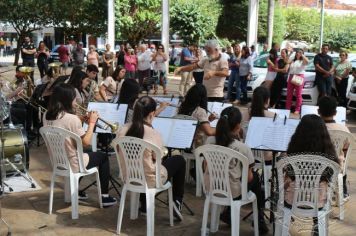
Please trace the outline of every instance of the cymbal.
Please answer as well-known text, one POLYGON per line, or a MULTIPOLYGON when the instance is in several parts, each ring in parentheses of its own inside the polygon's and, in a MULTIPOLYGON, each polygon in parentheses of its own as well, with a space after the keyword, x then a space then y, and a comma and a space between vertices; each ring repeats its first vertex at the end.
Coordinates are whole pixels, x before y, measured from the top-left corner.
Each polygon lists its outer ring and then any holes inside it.
POLYGON ((54 62, 47 65, 50 67, 59 67, 63 64, 60 62, 54 62))
POLYGON ((22 66, 24 67, 20 67, 19 70, 21 72, 25 73, 29 73, 34 71, 34 68, 32 67, 22 66))

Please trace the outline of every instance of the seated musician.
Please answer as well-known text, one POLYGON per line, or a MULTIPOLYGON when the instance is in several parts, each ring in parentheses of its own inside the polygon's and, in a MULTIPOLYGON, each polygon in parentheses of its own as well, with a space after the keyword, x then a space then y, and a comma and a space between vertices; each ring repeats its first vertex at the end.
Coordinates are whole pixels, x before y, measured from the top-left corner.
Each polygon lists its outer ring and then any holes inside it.
POLYGON ((90 86, 89 85, 86 89, 89 95, 90 101, 102 101, 102 98, 99 92, 98 80, 97 76, 99 71, 97 66, 92 64, 91 64, 87 66, 86 72, 88 76, 91 81, 90 86))
MULTIPOLYGON (((327 158, 339 164, 339 160, 331 140, 326 126, 323 120, 317 115, 312 114, 303 116, 298 126, 289 143, 287 151, 287 155, 295 155, 308 153, 309 154, 319 154, 323 155, 327 158)), ((285 193, 284 199, 286 207, 291 207, 293 203, 294 193, 296 187, 294 181, 295 180, 294 173, 289 171, 286 175, 284 183, 285 193)), ((319 207, 323 207, 326 202, 327 198, 327 185, 329 173, 332 173, 326 169, 321 178, 319 194, 319 207)), ((317 225, 317 219, 314 219, 314 235, 318 235, 317 225)))
POLYGON ((126 122, 130 122, 132 121, 134 102, 138 99, 140 92, 140 87, 139 83, 135 80, 131 79, 126 79, 122 84, 121 89, 119 95, 118 104, 128 104, 128 109, 127 113, 126 122))
MULTIPOLYGON (((268 232, 268 228, 265 222, 263 213, 264 205, 264 195, 261 188, 262 185, 258 173, 253 171, 253 167, 255 163, 254 157, 251 150, 247 145, 240 141, 239 134, 241 126, 242 116, 240 110, 236 107, 228 107, 223 110, 220 116, 220 118, 217 124, 215 137, 208 137, 205 144, 213 144, 228 147, 239 152, 248 158, 249 162, 248 179, 248 189, 255 193, 257 198, 258 210, 259 230, 261 234, 265 234, 268 232)), ((231 162, 229 166, 230 185, 232 193, 234 199, 239 199, 241 194, 241 168, 237 162, 231 162)), ((220 218, 224 223, 231 224, 231 207, 226 207, 220 218)), ((205 171, 204 178, 207 180, 209 175, 208 171, 205 171)), ((209 185, 205 187, 208 189, 209 185)), ((207 183, 208 181, 203 181, 207 183)))
MULTIPOLYGON (((344 131, 350 134, 350 130, 346 127, 348 126, 341 124, 335 122, 334 117, 336 116, 337 112, 337 100, 333 97, 323 96, 325 97, 320 98, 318 102, 318 106, 319 106, 318 112, 320 116, 324 121, 328 130, 339 130, 344 131)), ((345 156, 349 146, 349 142, 345 142, 341 153, 337 153, 341 167, 342 169, 345 161, 345 156)), ((344 199, 346 200, 349 198, 349 194, 347 188, 347 175, 343 175, 343 187, 344 199)))
POLYGON ((215 119, 215 114, 208 115, 208 111, 207 107, 208 105, 207 92, 205 86, 201 84, 196 84, 189 89, 178 111, 178 115, 185 115, 190 116, 198 120, 199 124, 194 140, 194 148, 201 146, 205 141, 207 136, 215 136, 215 128, 210 127, 210 122, 215 119))
POLYGON ((99 88, 99 91, 103 101, 110 102, 117 102, 114 100, 117 100, 122 84, 125 78, 126 70, 124 67, 118 65, 112 75, 105 78, 104 78, 103 82, 99 88))
MULTIPOLYGON (((10 112, 11 112, 11 120, 15 125, 20 124, 24 127, 27 133, 28 139, 33 139, 37 136, 32 130, 32 117, 33 111, 32 107, 19 97, 20 93, 27 96, 27 87, 25 79, 25 75, 20 70, 21 66, 17 66, 16 71, 15 78, 11 81, 2 80, 2 91, 5 97, 8 101, 12 101, 10 112)), ((4 123, 10 122, 9 117, 4 123)))
MULTIPOLYGON (((155 116, 157 105, 154 99, 148 96, 145 96, 138 99, 135 104, 132 122, 128 123, 121 127, 117 134, 117 137, 130 136, 140 138, 156 145, 161 148, 163 148, 163 142, 160 133, 152 127, 152 123, 155 116)), ((181 210, 184 191, 185 173, 185 159, 181 156, 173 156, 162 161, 161 176, 164 184, 167 180, 173 179, 172 185, 173 187, 173 200, 178 209, 181 210)), ((155 187, 155 156, 150 152, 145 152, 143 162, 147 183, 149 188, 155 187)), ((140 200, 141 203, 140 212, 146 212, 146 201, 145 196, 141 193, 140 200)), ((125 166, 121 158, 120 163, 121 167, 125 166)), ((126 173, 122 173, 125 179, 126 173)), ((175 214, 177 218, 179 214, 175 214)))
POLYGON ((75 90, 76 94, 76 102, 77 104, 86 108, 89 97, 89 95, 86 89, 86 88, 90 85, 91 81, 85 72, 81 71, 80 71, 72 75, 67 84, 71 85, 75 90))
MULTIPOLYGON (((48 109, 43 118, 44 126, 53 126, 63 128, 72 132, 81 137, 83 146, 88 146, 91 144, 92 134, 98 118, 98 113, 94 111, 89 113, 88 124, 88 130, 84 131, 81 120, 75 115, 76 95, 75 88, 67 84, 63 83, 56 86, 51 97, 48 109)), ((116 204, 116 199, 110 196, 109 195, 109 187, 110 167, 108 157, 104 153, 98 152, 89 152, 83 154, 84 166, 88 169, 95 167, 98 167, 100 180, 103 206, 110 206, 116 204)), ((74 172, 78 172, 79 170, 78 158, 76 152, 76 148, 72 142, 66 142, 66 149, 71 167, 74 172)), ((81 193, 82 199, 87 197, 85 193, 81 193)))

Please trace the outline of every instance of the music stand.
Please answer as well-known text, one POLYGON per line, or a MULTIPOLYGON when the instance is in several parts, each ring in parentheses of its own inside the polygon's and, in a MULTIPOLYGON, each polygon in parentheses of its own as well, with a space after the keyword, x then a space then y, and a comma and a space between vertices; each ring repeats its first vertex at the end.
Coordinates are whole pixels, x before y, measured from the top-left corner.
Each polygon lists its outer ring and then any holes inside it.
MULTIPOLYGON (((98 111, 102 119, 112 122, 114 121, 120 123, 118 124, 123 124, 125 123, 126 115, 127 117, 128 104, 106 103, 94 102, 90 102, 88 105, 88 110, 93 110, 98 111)), ((109 189, 115 189, 115 190, 120 197, 121 195, 118 189, 122 186, 121 185, 117 180, 113 178, 111 174, 110 173, 110 178, 109 180, 111 184, 111 188, 109 189)), ((100 129, 96 129, 95 132, 99 134, 100 133, 114 135, 109 131, 100 129)), ((108 138, 106 141, 105 152, 108 157, 109 157, 109 148, 110 144, 108 140, 108 138)), ((96 184, 96 181, 93 182, 83 189, 80 191, 84 191, 96 184)), ((87 125, 84 125, 85 130, 86 129, 87 125)))
MULTIPOLYGON (((192 146, 198 122, 198 121, 193 119, 189 116, 177 116, 173 118, 156 117, 153 121, 152 125, 155 129, 159 131, 162 136, 163 142, 166 147, 167 147, 168 151, 168 158, 172 158, 171 155, 172 150, 183 150, 191 148, 192 146)), ((188 205, 183 201, 182 204, 188 211, 193 217, 194 213, 188 205)), ((159 194, 155 198, 166 205, 168 205, 168 203, 161 200, 161 199, 157 198, 159 194)))

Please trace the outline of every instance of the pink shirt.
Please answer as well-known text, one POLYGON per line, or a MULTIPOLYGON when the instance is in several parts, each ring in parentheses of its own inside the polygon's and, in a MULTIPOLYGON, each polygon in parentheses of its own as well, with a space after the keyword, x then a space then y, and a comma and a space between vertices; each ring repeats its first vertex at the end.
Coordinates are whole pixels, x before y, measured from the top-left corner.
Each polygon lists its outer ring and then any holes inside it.
POLYGON ((125 55, 124 57, 125 67, 126 71, 130 71, 131 72, 136 71, 137 67, 137 59, 136 55, 125 55))

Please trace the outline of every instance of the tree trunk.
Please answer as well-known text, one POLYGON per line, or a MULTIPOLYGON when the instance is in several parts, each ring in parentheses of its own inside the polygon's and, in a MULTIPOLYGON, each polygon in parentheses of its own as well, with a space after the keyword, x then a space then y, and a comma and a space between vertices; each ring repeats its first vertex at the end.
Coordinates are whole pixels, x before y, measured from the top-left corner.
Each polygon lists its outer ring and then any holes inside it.
POLYGON ((13 65, 16 66, 18 65, 19 58, 21 50, 21 46, 24 40, 24 38, 26 34, 21 32, 22 33, 18 34, 17 46, 15 54, 15 60, 13 65))
POLYGON ((273 23, 274 15, 274 11, 275 3, 274 1, 276 0, 268 0, 268 12, 267 27, 267 31, 268 47, 271 48, 272 46, 273 33, 273 29, 274 21, 273 23))

